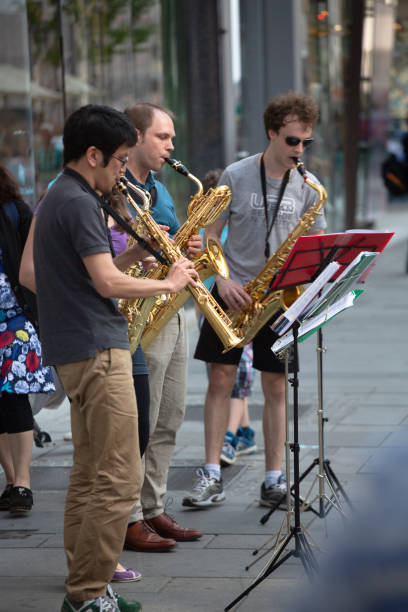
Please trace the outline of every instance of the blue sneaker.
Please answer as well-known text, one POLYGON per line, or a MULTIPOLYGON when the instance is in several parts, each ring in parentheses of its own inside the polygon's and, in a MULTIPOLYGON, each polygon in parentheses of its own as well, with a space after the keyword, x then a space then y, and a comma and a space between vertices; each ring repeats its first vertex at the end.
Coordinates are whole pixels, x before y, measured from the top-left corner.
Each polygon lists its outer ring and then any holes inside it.
POLYGON ((221 465, 231 465, 235 463, 236 459, 236 453, 235 449, 237 442, 237 438, 231 431, 227 430, 225 436, 220 458, 221 465))
POLYGON ((258 449, 255 443, 255 433, 253 429, 249 427, 243 428, 239 426, 237 433, 237 441, 235 451, 236 456, 252 454, 258 449))

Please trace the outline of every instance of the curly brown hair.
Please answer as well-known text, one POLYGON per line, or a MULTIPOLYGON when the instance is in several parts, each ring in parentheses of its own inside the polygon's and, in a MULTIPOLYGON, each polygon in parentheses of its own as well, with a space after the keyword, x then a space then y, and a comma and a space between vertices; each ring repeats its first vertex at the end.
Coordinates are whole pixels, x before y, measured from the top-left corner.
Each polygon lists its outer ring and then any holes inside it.
POLYGON ((268 104, 264 112, 264 123, 266 134, 268 138, 268 131, 271 130, 278 133, 281 127, 285 124, 285 120, 288 115, 296 116, 299 121, 306 126, 314 126, 318 120, 319 112, 318 106, 315 100, 309 96, 294 92, 275 96, 268 104))
POLYGON ((9 171, 0 163, 0 207, 9 202, 21 201, 22 197, 17 184, 15 180, 9 171))

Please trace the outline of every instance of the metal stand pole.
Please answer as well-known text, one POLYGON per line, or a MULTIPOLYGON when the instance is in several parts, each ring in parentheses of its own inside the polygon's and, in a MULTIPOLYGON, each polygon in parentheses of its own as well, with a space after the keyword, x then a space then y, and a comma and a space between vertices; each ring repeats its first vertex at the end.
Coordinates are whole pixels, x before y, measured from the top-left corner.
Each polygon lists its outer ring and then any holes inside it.
POLYGON ((299 476, 299 453, 300 449, 298 435, 298 389, 299 383, 298 374, 299 370, 298 347, 298 331, 299 325, 296 321, 292 328, 294 341, 294 368, 293 377, 289 381, 293 389, 293 421, 294 425, 293 442, 289 447, 293 453, 294 477, 294 526, 291 526, 288 534, 283 540, 269 561, 251 585, 246 589, 224 609, 227 612, 246 596, 259 584, 282 564, 293 556, 300 559, 307 575, 311 581, 318 570, 317 561, 301 526, 300 517, 299 476), (281 556, 292 538, 296 541, 294 549, 281 556))
POLYGON ((351 510, 352 507, 351 502, 330 465, 330 461, 325 459, 324 450, 324 423, 329 420, 324 417, 323 402, 323 353, 327 351, 323 344, 323 336, 321 328, 317 331, 317 363, 318 385, 318 407, 317 411, 319 455, 302 474, 300 477, 300 482, 312 471, 315 466, 318 466, 318 472, 311 485, 304 500, 302 500, 301 510, 309 510, 321 518, 325 518, 331 509, 335 508, 340 512, 343 517, 348 518, 340 500, 339 495, 340 493, 351 510), (307 501, 317 481, 318 483, 318 493, 311 501, 307 501), (316 510, 312 505, 318 500, 320 509, 316 510), (326 493, 325 486, 326 482, 331 495, 329 497, 326 493))

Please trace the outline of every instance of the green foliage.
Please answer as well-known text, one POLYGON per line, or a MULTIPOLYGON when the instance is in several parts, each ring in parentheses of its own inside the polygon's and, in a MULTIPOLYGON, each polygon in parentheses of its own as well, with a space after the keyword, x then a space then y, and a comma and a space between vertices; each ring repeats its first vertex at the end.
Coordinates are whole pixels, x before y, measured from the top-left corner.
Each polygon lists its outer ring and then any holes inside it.
MULTIPOLYGON (((80 57, 85 52, 90 61, 106 63, 110 61, 115 53, 122 53, 128 50, 130 44, 132 52, 137 52, 141 45, 148 40, 155 27, 146 20, 146 11, 154 4, 156 0, 62 0, 62 15, 63 23, 73 24, 76 35, 79 39, 77 43, 76 54, 80 57)), ((30 35, 31 51, 34 61, 43 61, 55 67, 60 63, 58 4, 58 0, 27 0, 27 11, 30 35)))

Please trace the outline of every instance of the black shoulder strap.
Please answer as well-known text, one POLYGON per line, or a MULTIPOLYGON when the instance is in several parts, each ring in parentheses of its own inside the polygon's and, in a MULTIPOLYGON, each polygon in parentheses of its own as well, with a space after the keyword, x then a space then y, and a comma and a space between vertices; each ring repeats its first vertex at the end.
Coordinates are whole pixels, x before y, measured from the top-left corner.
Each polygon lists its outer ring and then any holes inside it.
POLYGON ((103 199, 102 204, 102 208, 130 235, 139 243, 141 247, 155 257, 158 261, 164 265, 168 265, 169 263, 165 257, 151 247, 149 243, 142 237, 138 235, 128 223, 115 211, 105 199, 103 199))
POLYGON ((270 248, 268 240, 275 222, 284 193, 289 180, 290 173, 290 169, 288 169, 282 179, 279 191, 276 205, 271 223, 268 228, 268 209, 266 189, 266 181, 264 159, 264 154, 262 154, 260 164, 260 172, 262 188, 264 209, 265 213, 266 226, 265 249, 264 253, 266 259, 269 259, 270 253, 270 248))

